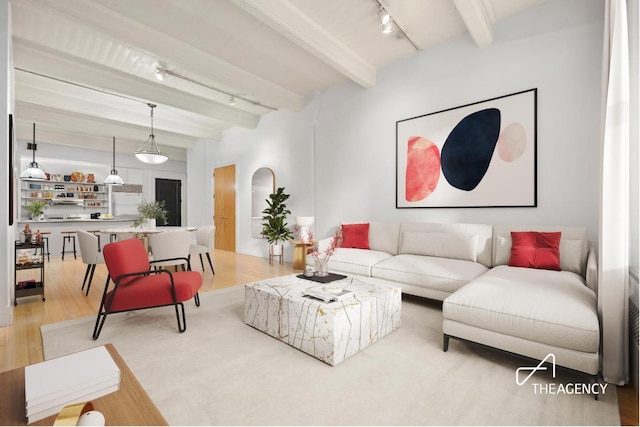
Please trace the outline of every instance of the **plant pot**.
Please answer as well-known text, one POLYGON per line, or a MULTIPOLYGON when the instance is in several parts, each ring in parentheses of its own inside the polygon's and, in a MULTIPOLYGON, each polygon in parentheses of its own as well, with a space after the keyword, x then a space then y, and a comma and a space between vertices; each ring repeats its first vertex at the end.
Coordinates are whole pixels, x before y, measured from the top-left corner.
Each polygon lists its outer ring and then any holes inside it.
POLYGON ((281 256, 283 253, 283 244, 277 243, 279 244, 270 244, 269 249, 269 254, 272 256, 281 256))
POLYGON ((152 230, 156 229, 156 220, 155 218, 153 219, 148 219, 146 223, 146 228, 152 230))

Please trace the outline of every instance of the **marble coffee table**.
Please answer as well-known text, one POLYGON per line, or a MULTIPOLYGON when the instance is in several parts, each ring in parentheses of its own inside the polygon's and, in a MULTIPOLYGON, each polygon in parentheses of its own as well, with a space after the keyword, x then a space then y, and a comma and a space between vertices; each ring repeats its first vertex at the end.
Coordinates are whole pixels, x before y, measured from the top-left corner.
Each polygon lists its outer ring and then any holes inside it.
POLYGON ((326 303, 303 295, 305 289, 323 284, 289 275, 248 284, 245 285, 245 323, 298 349, 333 366, 341 362, 400 327, 401 323, 401 291, 400 287, 373 278, 354 276, 330 283, 339 285, 354 292, 354 297, 342 301, 326 303))

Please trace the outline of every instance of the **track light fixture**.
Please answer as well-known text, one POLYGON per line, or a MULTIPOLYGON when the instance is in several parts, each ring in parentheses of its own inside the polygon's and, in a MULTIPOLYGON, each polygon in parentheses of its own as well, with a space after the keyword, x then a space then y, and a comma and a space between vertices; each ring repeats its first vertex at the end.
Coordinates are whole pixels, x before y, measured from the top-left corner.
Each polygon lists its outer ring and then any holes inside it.
POLYGON ((151 109, 151 132, 147 141, 136 151, 135 156, 137 159, 145 163, 154 164, 158 164, 163 163, 168 160, 168 156, 160 152, 158 147, 155 141, 155 137, 153 127, 153 109, 157 107, 157 105, 149 103, 147 104, 151 109))
POLYGON ((382 7, 381 6, 378 13, 378 17, 380 21, 381 25, 383 25, 383 26, 389 22, 391 17, 390 18, 390 14, 382 7))
POLYGON ((389 34, 397 30, 399 32, 398 37, 403 38, 410 42, 412 45, 418 52, 422 51, 421 47, 418 45, 394 18, 383 4, 384 3, 381 2, 385 0, 372 0, 377 4, 378 8, 378 12, 377 17, 382 27, 382 34, 389 34))
POLYGON ((160 80, 158 81, 163 81, 166 76, 167 73, 163 66, 158 65, 156 69, 155 74, 156 79, 160 80))
POLYGON ((46 180, 46 174, 40 165, 36 162, 35 157, 36 146, 35 137, 35 129, 36 125, 37 124, 33 123, 33 141, 31 145, 32 155, 32 162, 28 166, 21 174, 21 180, 46 180))
POLYGON ((236 105, 236 101, 234 96, 231 96, 229 100, 229 105, 236 105))

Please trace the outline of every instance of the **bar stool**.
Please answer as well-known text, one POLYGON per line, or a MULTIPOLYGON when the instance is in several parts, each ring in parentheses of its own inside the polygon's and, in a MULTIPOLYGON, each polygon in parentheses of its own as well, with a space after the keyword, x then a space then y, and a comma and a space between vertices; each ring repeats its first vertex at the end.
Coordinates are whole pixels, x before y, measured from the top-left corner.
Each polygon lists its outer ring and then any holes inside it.
POLYGON ((64 259, 65 253, 70 253, 72 252, 74 256, 74 259, 77 259, 76 252, 76 244, 75 231, 60 231, 63 236, 62 259, 63 261, 64 259), (66 250, 66 246, 67 240, 70 244, 73 243, 73 250, 66 250))
MULTIPOLYGON (((52 234, 51 233, 50 231, 40 231, 44 245, 43 254, 42 252, 43 259, 44 261, 44 257, 46 254, 47 260, 48 261, 50 261, 49 243, 48 245, 49 240, 48 235, 52 234)), ((34 251, 34 255, 37 255, 38 251, 37 247, 34 251)))

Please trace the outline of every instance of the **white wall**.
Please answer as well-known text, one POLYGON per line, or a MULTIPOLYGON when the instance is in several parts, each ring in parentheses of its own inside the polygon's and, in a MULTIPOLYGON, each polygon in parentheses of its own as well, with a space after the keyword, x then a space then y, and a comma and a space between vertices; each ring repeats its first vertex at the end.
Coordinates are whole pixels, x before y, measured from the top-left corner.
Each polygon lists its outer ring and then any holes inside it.
POLYGON ((9 167, 8 120, 8 114, 13 112, 13 80, 11 76, 12 65, 10 56, 11 22, 10 6, 8 0, 0 0, 0 28, 4 29, 0 33, 0 81, 6 83, 0 86, 0 138, 1 143, 0 156, 0 198, 0 243, 0 282, 0 327, 11 323, 13 303, 11 299, 13 282, 14 257, 13 252, 13 239, 15 226, 9 226, 9 219, 8 202, 10 195, 8 177, 12 172, 9 167))
POLYGON ((316 215, 316 235, 325 238, 340 221, 411 221, 585 225, 591 238, 597 240, 601 53, 603 26, 603 0, 555 0, 495 23, 493 45, 478 49, 467 35, 425 51, 411 58, 378 70, 376 87, 367 90, 349 82, 312 97, 300 114, 280 111, 265 115, 256 130, 234 130, 225 133, 222 142, 201 141, 188 155, 189 177, 198 176, 209 186, 202 189, 207 200, 189 205, 190 221, 201 221, 211 213, 211 172, 214 167, 236 163, 238 176, 238 252, 266 255, 266 243, 250 238, 250 180, 252 172, 263 166, 272 168, 276 175, 276 187, 284 186, 291 195, 292 222, 295 215, 316 215), (538 88, 538 208, 395 209, 395 121, 532 88, 538 88))
MULTIPOLYGON (((296 216, 310 216, 313 211, 313 155, 312 148, 313 130, 311 126, 315 113, 315 104, 313 99, 301 113, 282 111, 270 113, 262 117, 259 127, 254 130, 234 129, 226 132, 222 141, 200 140, 187 155, 189 187, 188 223, 193 227, 212 223, 213 205, 213 182, 212 175, 214 168, 236 164, 236 211, 237 215, 236 230, 236 252, 268 257, 268 246, 266 240, 251 238, 251 182, 254 171, 262 167, 267 167, 274 171, 276 188, 285 186, 285 192, 292 195, 286 204, 292 213, 289 220, 289 225, 294 226, 296 216)), ((285 257, 291 259, 292 247, 286 247, 285 257)))

